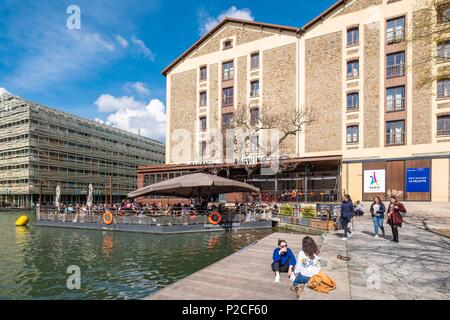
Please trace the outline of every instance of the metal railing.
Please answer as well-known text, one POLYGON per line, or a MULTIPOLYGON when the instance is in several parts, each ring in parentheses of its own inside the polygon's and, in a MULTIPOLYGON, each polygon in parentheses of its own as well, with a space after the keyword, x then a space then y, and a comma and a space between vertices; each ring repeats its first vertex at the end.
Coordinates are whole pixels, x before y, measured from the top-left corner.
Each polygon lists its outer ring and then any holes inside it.
POLYGON ((395 77, 404 76, 405 74, 405 64, 403 63, 399 64, 398 64, 387 66, 386 70, 386 74, 387 78, 391 78, 395 77))
MULTIPOLYGON (((113 213, 113 224, 134 225, 159 226, 194 225, 203 224, 210 224, 206 212, 202 214, 198 215, 179 214, 163 215, 163 213, 143 214, 134 215, 128 214, 119 214, 116 212, 113 213)), ((37 220, 41 221, 64 222, 69 222, 87 224, 103 224, 103 213, 69 213, 59 212, 54 209, 37 209, 37 220)), ((269 213, 262 210, 255 210, 244 213, 222 213, 222 223, 237 223, 268 220, 272 217, 269 213)))
POLYGON ((397 99, 391 99, 387 100, 386 106, 386 110, 389 111, 393 111, 404 110, 405 108, 405 98, 399 98, 401 99, 395 98, 397 99))
POLYGON ((403 145, 405 142, 405 136, 406 132, 403 132, 399 133, 387 133, 386 136, 386 145, 403 145))
POLYGON ((389 44, 401 42, 405 39, 405 34, 403 30, 393 30, 387 32, 387 43, 389 44))

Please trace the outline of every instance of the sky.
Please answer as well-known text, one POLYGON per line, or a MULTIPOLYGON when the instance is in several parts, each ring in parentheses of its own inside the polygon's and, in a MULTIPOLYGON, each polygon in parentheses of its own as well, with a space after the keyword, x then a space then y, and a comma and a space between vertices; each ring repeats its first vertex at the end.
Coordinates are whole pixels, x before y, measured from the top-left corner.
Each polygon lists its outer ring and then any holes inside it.
POLYGON ((165 79, 161 71, 209 30, 227 16, 296 27, 303 25, 332 5, 337 0, 288 0, 277 2, 266 0, 231 1, 225 0, 182 1, 178 0, 40 0, 0 0, 0 94, 6 91, 25 99, 136 133, 161 141, 165 141, 165 79))

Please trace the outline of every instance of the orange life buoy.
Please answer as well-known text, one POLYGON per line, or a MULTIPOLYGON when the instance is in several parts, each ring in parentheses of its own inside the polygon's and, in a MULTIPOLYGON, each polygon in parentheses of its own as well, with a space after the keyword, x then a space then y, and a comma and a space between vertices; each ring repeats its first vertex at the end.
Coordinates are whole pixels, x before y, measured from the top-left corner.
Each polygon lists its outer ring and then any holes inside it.
POLYGON ((103 223, 107 225, 109 225, 113 223, 113 216, 111 212, 106 211, 103 215, 103 223))
POLYGON ((209 222, 214 225, 218 225, 221 222, 222 218, 221 214, 218 212, 213 212, 209 215, 208 220, 209 222))

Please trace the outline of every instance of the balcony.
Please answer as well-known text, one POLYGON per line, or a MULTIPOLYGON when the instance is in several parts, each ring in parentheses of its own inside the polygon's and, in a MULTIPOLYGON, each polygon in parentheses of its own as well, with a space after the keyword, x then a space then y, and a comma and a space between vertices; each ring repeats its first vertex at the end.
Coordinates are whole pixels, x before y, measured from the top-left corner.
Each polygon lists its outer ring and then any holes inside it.
POLYGON ((396 64, 388 66, 387 65, 386 72, 386 77, 389 78, 400 77, 405 75, 405 64, 403 63, 399 64, 396 64))
POLYGON ((234 97, 232 96, 227 96, 229 97, 225 97, 223 100, 222 106, 225 107, 229 106, 233 106, 234 97))
POLYGON ((386 136, 386 144, 387 146, 398 145, 404 145, 405 143, 406 132, 398 132, 396 133, 387 133, 386 136))
POLYGON ((391 31, 388 31, 387 34, 387 44, 391 44, 398 43, 404 41, 405 37, 404 31, 402 30, 395 30, 391 31))
POLYGON ((391 100, 387 100, 386 107, 386 111, 389 112, 397 111, 401 111, 405 109, 405 97, 391 100))

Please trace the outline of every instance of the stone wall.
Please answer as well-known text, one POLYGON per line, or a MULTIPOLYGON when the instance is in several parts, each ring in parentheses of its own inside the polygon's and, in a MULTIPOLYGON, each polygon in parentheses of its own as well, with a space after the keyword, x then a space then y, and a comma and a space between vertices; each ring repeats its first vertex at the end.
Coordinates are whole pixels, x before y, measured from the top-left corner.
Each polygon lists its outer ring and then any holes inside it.
POLYGON ((219 101, 218 78, 218 70, 219 66, 217 63, 209 66, 208 70, 209 82, 209 93, 208 91, 209 98, 208 102, 209 108, 209 118, 208 120, 209 124, 209 128, 213 128, 218 129, 220 124, 219 119, 219 101))
POLYGON ((193 69, 187 71, 171 75, 171 104, 170 121, 171 139, 172 137, 171 146, 170 158, 171 163, 181 156, 180 150, 176 150, 176 145, 180 146, 180 141, 174 141, 174 133, 176 130, 183 129, 189 133, 190 145, 185 147, 190 147, 190 152, 186 152, 182 154, 183 161, 191 161, 194 157, 195 126, 197 122, 196 120, 197 96, 197 87, 196 83, 197 79, 197 69, 193 69))
POLYGON ((248 83, 247 74, 247 56, 237 57, 237 89, 236 87, 237 93, 237 109, 246 108, 247 104, 247 96, 249 95, 248 88, 250 84, 248 83))
MULTIPOLYGON (((263 86, 262 91, 263 97, 263 106, 261 112, 265 113, 269 112, 280 113, 287 116, 294 115, 296 108, 297 77, 296 76, 296 43, 287 45, 269 50, 263 51, 263 86)), ((280 147, 280 152, 284 155, 295 156, 296 150, 296 136, 290 136, 284 141, 280 147)))
POLYGON ((305 107, 313 110, 317 119, 307 126, 305 131, 305 152, 334 151, 341 150, 342 119, 342 31, 306 40, 305 43, 305 107))
POLYGON ((379 139, 380 131, 384 131, 384 129, 379 127, 380 111, 380 62, 380 23, 376 22, 368 25, 364 25, 364 97, 359 96, 364 102, 364 148, 370 148, 379 147, 379 139))
POLYGON ((351 2, 349 1, 346 2, 349 3, 337 16, 343 15, 358 11, 363 10, 369 7, 374 6, 381 5, 383 1, 384 0, 355 0, 351 2))
MULTIPOLYGON (((412 63, 413 67, 413 102, 408 106, 412 106, 412 144, 427 144, 432 142, 432 105, 431 96, 432 90, 431 81, 427 81, 428 73, 431 69, 430 60, 430 55, 432 43, 432 37, 428 37, 426 38, 417 38, 413 43, 413 59, 412 63)), ((430 13, 425 10, 421 11, 417 11, 413 13, 413 28, 416 23, 423 25, 426 20, 431 19, 430 13)))
POLYGON ((204 43, 202 45, 199 49, 190 56, 190 58, 194 58, 203 55, 218 51, 220 51, 221 40, 234 36, 236 37, 236 41, 235 46, 238 45, 268 37, 273 35, 273 33, 262 31, 251 30, 247 28, 238 27, 234 26, 226 26, 220 31, 214 35, 204 43))

